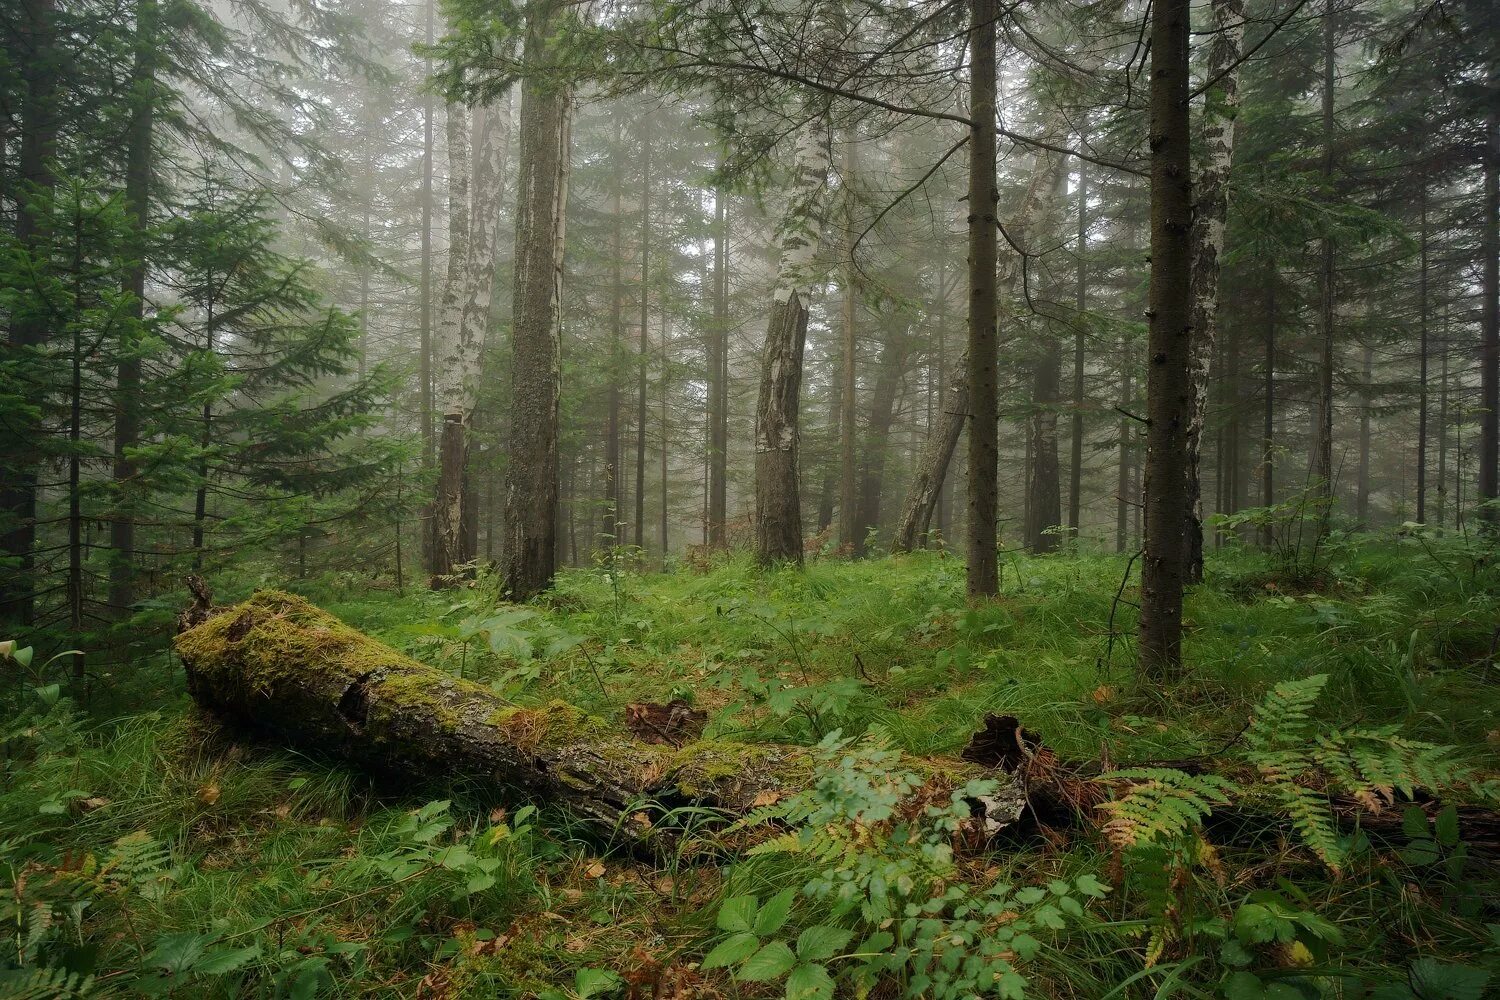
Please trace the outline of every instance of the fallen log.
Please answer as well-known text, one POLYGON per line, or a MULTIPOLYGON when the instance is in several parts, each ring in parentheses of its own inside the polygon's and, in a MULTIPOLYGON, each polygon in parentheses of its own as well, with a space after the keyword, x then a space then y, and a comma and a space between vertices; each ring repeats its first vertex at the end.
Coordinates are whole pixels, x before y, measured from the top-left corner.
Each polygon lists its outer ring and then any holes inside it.
MULTIPOLYGON (((816 761, 809 748, 713 740, 648 742, 562 701, 535 708, 513 706, 485 687, 415 661, 365 635, 297 596, 264 590, 238 606, 190 616, 174 645, 186 669, 189 692, 199 705, 224 719, 270 734, 299 749, 330 754, 374 770, 419 779, 467 778, 517 790, 560 804, 614 836, 636 844, 654 837, 662 814, 681 806, 703 806, 734 816, 810 785, 816 761)), ((1025 791, 1007 772, 956 759, 912 759, 912 769, 928 777, 930 787, 955 788, 978 776, 1000 777, 1001 789, 970 804, 978 831, 990 836, 1017 821, 1025 810, 1025 791)))

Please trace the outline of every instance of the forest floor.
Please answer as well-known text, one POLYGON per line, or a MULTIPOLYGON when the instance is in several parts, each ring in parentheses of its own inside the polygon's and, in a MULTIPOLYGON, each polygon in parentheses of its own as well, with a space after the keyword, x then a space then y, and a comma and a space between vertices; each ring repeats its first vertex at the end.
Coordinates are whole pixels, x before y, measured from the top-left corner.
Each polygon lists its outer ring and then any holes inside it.
POLYGON ((93 678, 90 698, 6 679, 9 721, 0 737, 0 995, 354 996, 801 996, 858 995, 865 974, 878 996, 1177 997, 1479 999, 1500 979, 1500 874, 1493 851, 1462 843, 1451 813, 1407 814, 1400 835, 1371 842, 1345 824, 1332 844, 1316 817, 1278 816, 1276 777, 1244 738, 1252 716, 1293 701, 1286 723, 1309 775, 1366 738, 1367 807, 1402 813, 1402 786, 1432 786, 1474 804, 1493 794, 1500 751, 1495 570, 1442 540, 1391 537, 1336 546, 1308 586, 1249 549, 1217 552, 1187 601, 1187 672, 1174 684, 1145 684, 1134 673, 1124 558, 1098 555, 1006 556, 1002 596, 976 607, 964 600, 962 562, 941 553, 811 563, 804 572, 757 573, 742 559, 661 574, 572 570, 534 607, 496 606, 488 581, 445 593, 376 591, 352 576, 289 587, 389 645, 529 705, 560 698, 615 721, 629 703, 683 699, 708 712, 707 738, 824 745, 823 795, 766 805, 793 838, 751 851, 710 823, 652 860, 613 849, 558 808, 503 799, 468 786, 391 788, 338 765, 240 741, 195 712, 164 649, 93 678), (1128 847, 1095 816, 1018 832, 1001 843, 950 852, 942 801, 922 816, 894 816, 880 803, 900 756, 958 753, 990 713, 1013 715, 1063 760, 1125 768, 1157 761, 1225 761, 1225 812, 1241 819, 1198 829, 1158 802, 1160 836, 1128 847), (1403 738, 1451 749, 1410 751, 1403 738))

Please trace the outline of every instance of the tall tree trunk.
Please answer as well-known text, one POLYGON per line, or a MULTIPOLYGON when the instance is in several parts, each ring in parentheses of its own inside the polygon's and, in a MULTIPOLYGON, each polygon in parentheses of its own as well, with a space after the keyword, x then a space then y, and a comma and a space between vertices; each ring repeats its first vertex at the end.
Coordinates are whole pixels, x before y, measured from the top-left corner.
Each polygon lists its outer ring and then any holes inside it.
MULTIPOLYGON (((1116 551, 1123 554, 1130 543, 1129 521, 1132 507, 1139 499, 1132 496, 1132 437, 1134 430, 1131 418, 1122 414, 1118 426, 1118 448, 1116 498, 1116 551)), ((1121 411, 1129 411, 1133 393, 1132 370, 1134 361, 1128 340, 1122 335, 1119 346, 1120 392, 1118 407, 1121 411)))
POLYGON ((663 565, 665 565, 669 550, 669 423, 668 410, 670 390, 670 313, 663 307, 662 314, 661 345, 660 414, 659 473, 661 501, 659 523, 663 565))
POLYGON ((803 546, 798 478, 798 416, 809 301, 816 254, 822 237, 825 186, 829 169, 829 134, 827 112, 815 112, 797 138, 793 180, 778 231, 780 250, 776 284, 762 356, 755 436, 755 501, 756 557, 759 564, 803 563, 803 546))
POLYGON ((1447 310, 1445 306, 1440 361, 1441 361, 1438 412, 1436 424, 1438 450, 1437 483, 1434 517, 1435 523, 1441 528, 1445 526, 1446 518, 1448 439, 1449 357, 1447 310))
MULTIPOLYGON (((1333 407, 1335 308, 1335 244, 1330 234, 1321 239, 1321 266, 1319 275, 1320 339, 1320 355, 1317 371, 1318 383, 1313 452, 1309 478, 1315 497, 1331 500, 1333 493, 1333 407)), ((1322 177, 1325 198, 1333 198, 1334 134, 1335 41, 1334 11, 1337 0, 1327 0, 1323 17, 1322 120, 1322 177)), ((1319 538, 1326 532, 1330 509, 1326 503, 1312 527, 1319 538)))
MULTIPOLYGON (((1276 291, 1277 269, 1272 263, 1266 285, 1266 326, 1262 377, 1263 383, 1263 403, 1261 449, 1262 459, 1261 466, 1262 506, 1269 507, 1275 503, 1274 477, 1275 377, 1277 318, 1276 291)), ((1268 520, 1261 530, 1261 544, 1268 549, 1274 544, 1274 531, 1268 520)))
MULTIPOLYGON (((937 424, 924 443, 917 470, 908 486, 897 523, 892 550, 901 553, 915 548, 931 523, 935 507, 942 492, 950 462, 969 415, 969 350, 967 346, 951 370, 937 424)), ((1012 241, 1028 250, 1028 235, 1037 222, 1049 214, 1056 191, 1057 176, 1064 164, 1062 156, 1042 151, 1035 160, 1027 190, 1006 231, 1012 241)), ((1015 296, 1022 273, 1023 263, 1019 255, 1008 253, 995 281, 997 323, 1000 305, 1015 296)), ((995 445, 998 465, 998 437, 995 445)))
MULTIPOLYGON (((68 571, 66 585, 69 627, 74 636, 82 636, 86 595, 83 562, 84 549, 82 503, 83 368, 85 361, 85 349, 82 335, 83 323, 71 322, 69 413, 68 434, 68 571)), ((75 315, 80 315, 86 307, 82 285, 82 276, 85 265, 83 245, 83 220, 81 211, 77 210, 72 224, 74 244, 69 277, 73 285, 71 307, 75 315)), ((85 680, 83 655, 73 655, 72 674, 76 682, 85 680)))
MULTIPOLYGON (((55 183, 52 168, 57 138, 58 120, 55 104, 59 66, 52 50, 55 43, 56 0, 22 0, 16 21, 22 94, 15 237, 18 248, 38 253, 48 236, 44 209, 55 183)), ((0 584, 0 621, 30 625, 34 617, 34 582, 37 499, 37 457, 34 452, 34 434, 27 427, 5 444, 6 482, 0 486, 0 549, 16 564, 0 584)), ((12 321, 7 338, 7 356, 23 360, 46 342, 52 330, 37 310, 12 321)))
POLYGON ((440 301, 435 353, 435 394, 443 410, 438 446, 438 479, 433 507, 433 539, 431 583, 434 589, 448 584, 456 566, 462 563, 462 489, 467 437, 461 424, 464 418, 461 395, 463 374, 452 369, 460 363, 466 277, 469 269, 471 209, 470 178, 478 157, 472 155, 468 109, 458 104, 447 105, 446 132, 449 168, 448 187, 449 236, 447 269, 440 301))
MULTIPOLYGON (((126 137, 127 151, 124 199, 138 243, 123 282, 122 292, 129 298, 130 317, 139 328, 145 317, 145 289, 148 265, 146 240, 150 222, 150 203, 153 166, 153 129, 156 99, 156 0, 139 0, 131 81, 131 118, 126 137)), ((140 432, 141 363, 133 341, 124 346, 117 372, 112 475, 115 507, 110 526, 109 606, 112 613, 125 614, 135 600, 134 575, 136 515, 140 492, 131 450, 137 446, 140 432)))
MULTIPOLYGON (((529 76, 522 83, 512 344, 513 348, 510 450, 502 563, 503 591, 513 600, 524 601, 550 586, 555 572, 558 495, 558 442, 560 374, 560 315, 570 144, 570 92, 541 76, 529 76)), ((536 56, 543 52, 556 3, 538 4, 528 21, 526 51, 536 56)))
POLYGON ((1360 527, 1367 527, 1371 473, 1370 469, 1371 451, 1371 418, 1373 387, 1372 380, 1373 350, 1368 344, 1363 347, 1363 368, 1360 401, 1359 455, 1356 494, 1356 517, 1360 527))
POLYGON ((1192 225, 1192 390, 1187 438, 1187 583, 1198 583, 1203 579, 1203 513, 1199 464, 1209 388, 1210 366, 1216 343, 1219 282, 1229 197, 1235 135, 1235 119, 1239 102, 1237 80, 1244 30, 1245 0, 1212 0, 1212 30, 1207 71, 1209 79, 1218 81, 1206 90, 1201 129, 1208 157, 1198 177, 1192 225))
POLYGON ((1500 495, 1500 50, 1500 13, 1491 2, 1487 7, 1487 23, 1490 45, 1487 87, 1485 137, 1483 156, 1482 293, 1480 360, 1481 394, 1481 414, 1478 495, 1483 522, 1493 531, 1500 523, 1500 512, 1493 503, 1500 495))
POLYGON ((1032 553, 1050 553, 1058 548, 1058 537, 1054 529, 1061 523, 1060 468, 1057 431, 1062 357, 1061 344, 1049 333, 1043 335, 1045 340, 1033 374, 1032 410, 1029 420, 1030 473, 1026 508, 1025 543, 1032 553))
POLYGON ((1159 679, 1177 674, 1181 664, 1181 623, 1185 564, 1183 527, 1188 511, 1186 492, 1187 434, 1192 409, 1191 244, 1192 199, 1188 96, 1190 9, 1188 0, 1156 0, 1152 13, 1151 32, 1150 146, 1151 152, 1151 264, 1147 380, 1148 446, 1143 487, 1145 510, 1138 653, 1142 672, 1159 679))
MULTIPOLYGON (((435 438, 432 369, 432 288, 433 281, 432 220, 434 203, 433 182, 435 162, 434 124, 435 116, 435 100, 432 89, 424 90, 423 117, 423 145, 420 199, 421 209, 419 311, 419 403, 422 440, 421 471, 430 474, 434 460, 435 438)), ((434 523, 430 502, 420 518, 422 567, 430 573, 432 569, 434 523)), ((434 45, 436 0, 427 0, 424 6, 425 42, 428 47, 434 45)), ((424 57, 424 77, 430 77, 432 70, 430 57, 424 57)))
POLYGON ((647 400, 647 371, 649 352, 650 275, 649 260, 651 249, 651 140, 650 113, 644 115, 641 139, 643 171, 641 213, 639 335, 636 372, 637 376, 636 451, 634 542, 637 548, 643 548, 644 542, 647 400))
POLYGON ((1244 398, 1242 363, 1242 340, 1241 325, 1237 323, 1229 329, 1225 352, 1227 391, 1226 405, 1227 411, 1224 433, 1226 452, 1225 460, 1230 480, 1225 491, 1226 504, 1223 510, 1227 513, 1235 513, 1244 507, 1245 472, 1243 462, 1243 417, 1241 409, 1244 398))
POLYGON ((842 264, 840 323, 841 356, 838 418, 839 436, 838 544, 849 554, 858 554, 862 549, 863 532, 860 523, 862 513, 856 481, 856 384, 857 380, 855 263, 853 259, 854 217, 853 197, 849 187, 853 171, 853 137, 845 136, 842 168, 843 198, 844 260, 842 264))
POLYGON ((969 306, 967 329, 968 458, 967 591, 970 597, 982 597, 998 593, 997 538, 998 408, 996 259, 998 232, 998 194, 996 178, 996 21, 999 15, 997 0, 972 0, 969 39, 971 59, 969 210, 968 234, 969 306))
POLYGON ((1427 186, 1425 176, 1419 184, 1420 242, 1419 279, 1419 347, 1417 456, 1416 469, 1416 503, 1415 518, 1418 523, 1426 523, 1426 502, 1428 449, 1429 369, 1428 302, 1428 203, 1427 186))
POLYGON ((905 370, 909 341, 906 331, 897 326, 886 329, 886 336, 877 365, 878 369, 870 400, 869 418, 866 427, 862 472, 854 519, 860 537, 855 549, 863 553, 863 542, 870 529, 879 526, 881 501, 896 402, 905 370))
POLYGON ((1081 487, 1083 461, 1086 347, 1087 270, 1088 178, 1086 162, 1080 159, 1078 163, 1077 214, 1075 269, 1075 323, 1073 361, 1070 466, 1067 524, 1075 541, 1081 538, 1081 487))
POLYGON ((708 543, 712 548, 722 548, 726 543, 727 499, 728 315, 727 190, 720 186, 715 189, 715 227, 713 293, 713 326, 709 336, 708 491, 707 503, 708 543))
POLYGON ((456 340, 447 343, 441 362, 443 378, 443 426, 438 503, 440 569, 449 576, 456 566, 471 562, 477 557, 477 496, 470 483, 469 446, 483 356, 490 331, 499 243, 499 230, 510 147, 511 99, 509 93, 474 112, 469 238, 463 276, 462 305, 456 340))
POLYGON ((611 210, 612 231, 610 331, 608 360, 607 419, 605 442, 605 494, 603 535, 608 548, 621 544, 619 475, 621 467, 621 391, 620 386, 623 337, 623 260, 624 254, 622 224, 623 152, 622 116, 616 115, 614 119, 614 147, 612 167, 611 210))
MULTIPOLYGON (((949 289, 947 282, 947 258, 945 254, 939 261, 935 315, 937 348, 936 369, 936 388, 933 416, 926 429, 926 440, 931 441, 948 420, 944 408, 949 398, 947 382, 949 367, 947 356, 947 309, 949 289)), ((949 513, 951 490, 949 477, 941 475, 938 480, 931 503, 920 505, 931 512, 927 517, 940 538, 946 542, 949 525, 949 513)), ((927 451, 925 446, 919 450, 919 466, 911 479, 914 485, 927 451)), ((924 524, 920 529, 924 546, 928 541, 928 527, 924 524)), ((903 525, 898 524, 895 550, 902 543, 900 534, 903 525)), ((943 450, 951 457, 956 444, 956 439, 943 450)), ((917 541, 908 537, 905 541, 908 550, 917 541)), ((961 429, 961 419, 957 423, 961 429)))

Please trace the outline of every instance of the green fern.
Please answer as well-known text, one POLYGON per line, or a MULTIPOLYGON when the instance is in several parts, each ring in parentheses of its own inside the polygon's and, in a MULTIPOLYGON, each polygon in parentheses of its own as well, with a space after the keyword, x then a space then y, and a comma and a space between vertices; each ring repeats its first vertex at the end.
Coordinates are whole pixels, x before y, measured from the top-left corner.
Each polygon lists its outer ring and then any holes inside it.
POLYGON ((0 994, 12 1000, 79 1000, 100 995, 94 978, 54 968, 34 968, 6 972, 0 969, 0 994))
POLYGON ((1110 816, 1103 829, 1111 843, 1122 849, 1179 838, 1198 826, 1216 806, 1227 805, 1241 791, 1235 783, 1217 775, 1194 775, 1170 768, 1143 768, 1111 772, 1107 778, 1130 783, 1124 795, 1099 807, 1110 816))

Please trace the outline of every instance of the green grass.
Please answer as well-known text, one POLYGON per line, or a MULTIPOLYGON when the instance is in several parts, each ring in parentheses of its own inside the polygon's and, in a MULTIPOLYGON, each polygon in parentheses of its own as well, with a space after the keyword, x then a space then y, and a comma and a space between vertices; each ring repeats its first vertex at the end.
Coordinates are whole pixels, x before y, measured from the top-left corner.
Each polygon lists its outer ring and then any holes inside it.
MULTIPOLYGON (((1133 606, 1119 604, 1112 650, 1108 624, 1126 562, 1113 556, 1006 557, 1002 596, 977 607, 964 601, 962 563, 934 552, 762 574, 736 556, 707 571, 608 577, 597 571, 570 571, 529 616, 497 613, 487 580, 464 592, 395 595, 312 582, 299 589, 346 621, 423 660, 493 685, 522 704, 561 698, 615 720, 628 702, 686 697, 710 712, 710 732, 756 741, 813 743, 830 732, 882 731, 894 747, 918 755, 956 753, 989 713, 1016 715, 1065 759, 1121 764, 1215 753, 1236 740, 1254 706, 1274 683, 1321 673, 1331 678, 1318 710, 1327 726, 1401 722, 1412 737, 1453 746, 1457 759, 1487 772, 1497 768, 1496 665, 1487 661, 1499 608, 1491 569, 1472 570, 1461 552, 1386 539, 1337 550, 1321 592, 1297 593, 1258 552, 1232 549, 1211 558, 1208 582, 1189 593, 1186 676, 1166 689, 1142 683, 1132 671, 1133 606)), ((734 997, 777 993, 691 968, 713 942, 713 912, 725 895, 797 885, 810 869, 794 859, 727 859, 685 844, 680 856, 650 862, 613 853, 546 803, 528 829, 495 839, 522 803, 466 786, 393 789, 334 765, 236 741, 193 714, 167 657, 150 654, 114 689, 97 677, 88 713, 30 703, 5 737, 0 800, 0 912, 7 927, 0 976, 49 965, 91 971, 102 991, 220 996, 427 996, 575 991, 575 970, 592 967, 734 997), (412 811, 451 798, 445 827, 427 841, 414 840, 412 811), (454 862, 455 844, 496 863, 494 885, 467 892, 474 869, 454 862), (163 942, 201 953, 165 977, 163 942)), ((1330 873, 1282 833, 1233 836, 1188 868, 1177 890, 1205 914, 1232 914, 1252 891, 1272 889, 1344 930, 1344 943, 1320 956, 1266 951, 1260 958, 1289 976, 1304 960, 1381 982, 1402 982, 1415 955, 1480 966, 1496 961, 1484 925, 1495 909, 1456 906, 1453 881, 1494 888, 1494 867, 1473 856, 1458 880, 1377 851, 1343 873, 1330 873)), ((1150 889, 1085 829, 1026 839, 965 865, 970 877, 1031 883, 1092 871, 1119 887, 1096 912, 1100 926, 1070 930, 1028 965, 1029 995, 1051 997, 1219 996, 1223 968, 1212 936, 1168 945, 1154 968, 1143 967, 1150 889)), ((1322 996, 1361 996, 1332 977, 1322 996)))

